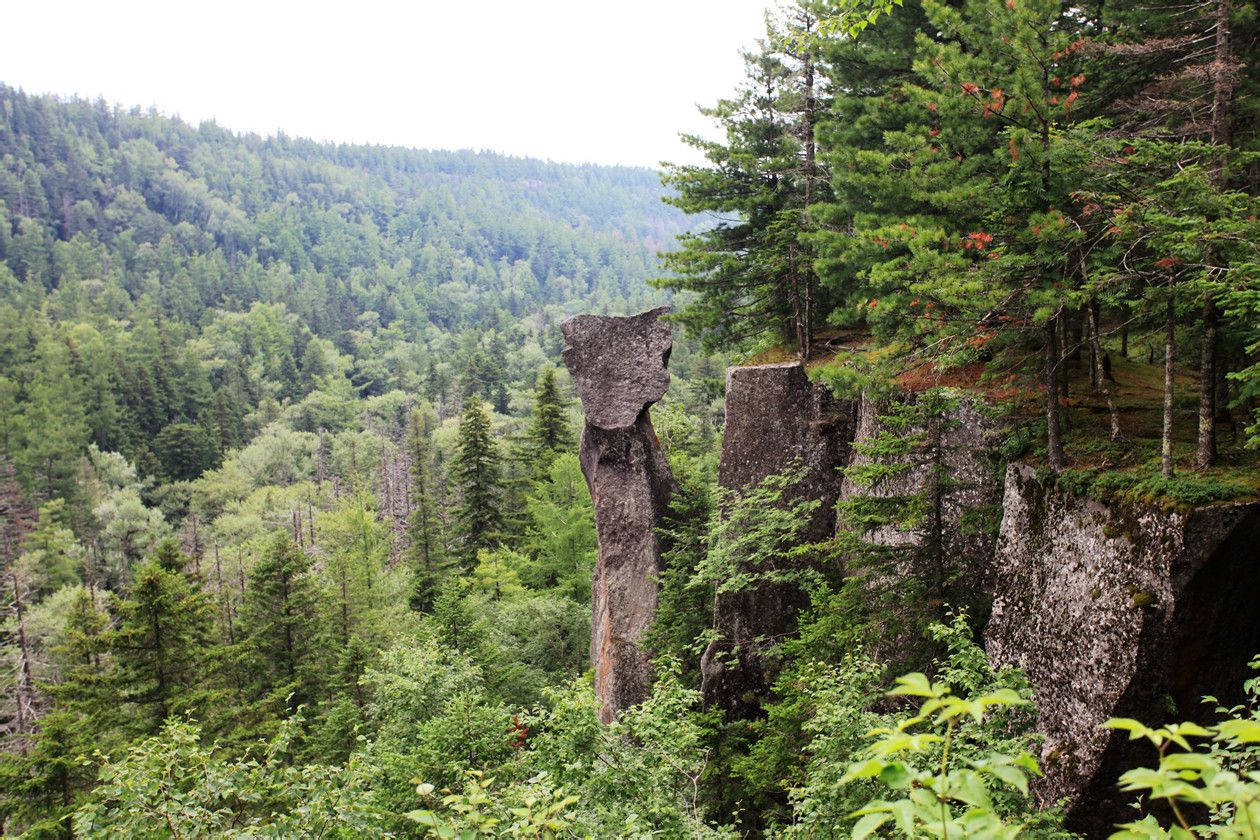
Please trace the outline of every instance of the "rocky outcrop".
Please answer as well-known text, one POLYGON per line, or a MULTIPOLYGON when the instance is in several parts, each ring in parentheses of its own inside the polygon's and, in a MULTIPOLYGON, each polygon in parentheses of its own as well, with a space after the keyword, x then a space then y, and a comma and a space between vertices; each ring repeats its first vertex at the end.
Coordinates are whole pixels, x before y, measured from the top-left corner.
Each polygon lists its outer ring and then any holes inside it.
MULTIPOLYGON (((810 382, 800 364, 735 367, 727 372, 726 421, 718 483, 736 494, 793 468, 802 474, 778 502, 788 509, 800 502, 817 502, 799 538, 802 543, 822 542, 836 531, 836 502, 880 496, 893 507, 905 498, 928 512, 926 526, 880 528, 864 537, 883 546, 927 547, 950 563, 951 598, 975 593, 994 600, 985 636, 991 662, 1023 668, 1034 688, 1044 742, 1037 794, 1044 805, 1070 799, 1070 821, 1087 836, 1102 836, 1130 813, 1115 781, 1125 769, 1153 759, 1146 745, 1099 727, 1109 717, 1133 717, 1147 722, 1202 717, 1201 695, 1235 698, 1251 655, 1260 652, 1260 501, 1177 509, 1136 502, 1101 503, 1040 481, 1035 469, 1018 463, 998 472, 998 442, 1005 430, 974 396, 960 396, 942 408, 910 393, 887 401, 846 402, 810 382), (873 460, 887 466, 872 487, 857 484, 841 471, 873 460), (913 447, 890 446, 885 432, 914 437, 913 447), (983 514, 1000 510, 1003 518, 996 539, 983 514), (900 423, 885 419, 903 408, 900 423)), ((646 698, 652 669, 640 642, 656 613, 661 548, 658 533, 675 485, 647 412, 668 388, 669 331, 656 310, 629 318, 578 316, 561 325, 569 347, 563 352, 586 412, 580 459, 594 498, 600 547, 593 597, 592 659, 603 720, 646 698)), ((763 579, 746 589, 718 594, 714 604, 715 639, 701 657, 704 701, 736 719, 756 716, 774 678, 767 650, 794 631, 807 596, 794 584, 763 579)), ((927 573, 897 560, 875 580, 895 587, 927 573)), ((876 652, 895 662, 902 639, 871 640, 876 652)))
POLYGON ((602 721, 611 722, 620 710, 640 702, 648 696, 651 671, 649 658, 639 643, 656 615, 661 546, 657 532, 676 485, 654 431, 648 408, 662 397, 670 384, 667 366, 672 343, 669 327, 658 319, 668 309, 660 308, 632 317, 580 315, 568 319, 560 326, 567 344, 562 357, 572 376, 586 416, 580 444, 580 462, 592 495, 599 541, 599 556, 594 576, 591 658, 602 721))
POLYGON ((1246 662, 1260 650, 1260 611, 1255 600, 1260 584, 1260 502, 1206 506, 1187 511, 1167 510, 1151 504, 1119 503, 1103 504, 1040 483, 1032 467, 1012 464, 1006 475, 1003 519, 997 555, 995 604, 986 635, 991 661, 1024 668, 1033 686, 1044 740, 1041 759, 1046 776, 1036 793, 1047 805, 1071 796, 1070 821, 1088 836, 1105 836, 1114 823, 1132 813, 1124 807, 1131 797, 1118 791, 1115 781, 1123 770, 1154 759, 1150 746, 1098 726, 1111 716, 1132 717, 1146 722, 1203 717, 1202 696, 1234 697, 1244 677, 1246 662))
MULTIPOLYGON (((834 506, 842 485, 839 471, 848 457, 854 422, 854 404, 833 399, 829 388, 811 383, 799 362, 730 368, 727 372, 726 422, 718 476, 720 486, 736 492, 757 486, 763 479, 793 469, 801 470, 801 479, 785 491, 782 503, 785 507, 800 501, 819 501, 801 535, 802 543, 826 541, 834 533, 834 506)), ((765 697, 773 676, 769 673, 762 653, 796 628, 797 613, 809 602, 804 592, 795 584, 764 582, 753 589, 718 594, 714 607, 714 626, 718 635, 702 656, 702 694, 707 705, 717 705, 736 718, 750 717, 759 710, 759 698, 765 697)))

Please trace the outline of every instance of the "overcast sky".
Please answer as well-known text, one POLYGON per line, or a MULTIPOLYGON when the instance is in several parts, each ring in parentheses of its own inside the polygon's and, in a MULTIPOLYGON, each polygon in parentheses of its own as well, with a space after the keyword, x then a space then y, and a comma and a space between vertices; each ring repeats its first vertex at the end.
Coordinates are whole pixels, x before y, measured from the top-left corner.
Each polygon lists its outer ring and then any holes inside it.
POLYGON ((730 94, 743 77, 739 51, 762 35, 765 0, 541 0, 457 2, 355 0, 341 3, 217 0, 209 3, 60 0, 4 3, 0 80, 33 93, 77 94, 130 106, 152 106, 195 123, 208 117, 233 130, 341 141, 393 144, 425 148, 476 148, 562 161, 656 165, 660 160, 693 161, 696 155, 678 140, 678 132, 714 134, 710 124, 694 107, 730 94))

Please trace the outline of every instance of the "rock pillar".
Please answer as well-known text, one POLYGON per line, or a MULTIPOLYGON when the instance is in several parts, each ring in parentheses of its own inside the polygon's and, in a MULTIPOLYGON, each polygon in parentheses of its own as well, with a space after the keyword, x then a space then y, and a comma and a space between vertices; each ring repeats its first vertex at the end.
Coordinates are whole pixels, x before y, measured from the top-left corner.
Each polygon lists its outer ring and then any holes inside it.
POLYGON ((640 641, 656 615, 661 548, 658 533, 676 484, 651 423, 649 407, 663 396, 669 384, 667 365, 672 343, 669 327, 658 319, 668 309, 663 307, 632 317, 582 315, 569 318, 560 326, 567 345, 562 357, 572 376, 586 416, 580 444, 580 462, 593 498, 600 551, 593 582, 591 659, 602 721, 611 722, 620 710, 643 701, 649 693, 651 665, 640 641))
MULTIPOLYGON (((755 487, 764 479, 796 466, 803 471, 800 481, 786 489, 782 504, 813 500, 820 502, 800 536, 803 543, 823 542, 833 535, 835 516, 834 506, 841 488, 840 471, 848 457, 855 416, 853 403, 833 399, 829 388, 811 383, 799 362, 729 368, 727 372, 726 422, 718 476, 720 486, 736 492, 755 487)), ((809 603, 806 593, 796 584, 763 582, 747 590, 718 594, 714 607, 714 626, 719 634, 702 656, 702 692, 706 704, 724 708, 733 719, 756 715, 773 679, 764 662, 765 651, 796 630, 797 613, 809 603)))

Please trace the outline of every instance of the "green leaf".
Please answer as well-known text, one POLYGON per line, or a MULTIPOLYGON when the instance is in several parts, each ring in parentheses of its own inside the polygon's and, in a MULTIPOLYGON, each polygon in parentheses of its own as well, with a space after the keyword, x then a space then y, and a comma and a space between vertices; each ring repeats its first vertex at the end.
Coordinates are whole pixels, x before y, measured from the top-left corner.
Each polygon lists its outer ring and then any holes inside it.
POLYGON ((999 779, 1008 786, 1016 789, 1023 795, 1028 796, 1028 785, 1027 780, 1023 772, 1015 766, 1008 764, 991 764, 981 768, 999 779))
POLYGON ((883 762, 877 759, 869 759, 863 762, 851 765, 847 772, 843 776, 840 783, 845 784, 852 781, 862 779, 873 778, 879 775, 887 765, 883 762))
POLYGON ((852 840, 864 840, 891 818, 891 814, 886 812, 880 813, 869 813, 862 817, 855 825, 852 832, 852 840))
POLYGON ((901 788, 908 787, 914 778, 914 774, 910 772, 903 762, 891 762, 878 775, 879 780, 889 788, 901 788))
POLYGON ((1239 743, 1255 743, 1260 742, 1260 721, 1246 719, 1242 720, 1228 720, 1223 722, 1216 727, 1219 737, 1233 740, 1239 743))
POLYGON ((1142 737, 1150 737, 1150 731, 1145 725, 1136 720, 1128 718, 1111 718, 1101 725, 1106 728, 1129 732, 1129 736, 1130 740, 1136 740, 1142 737))
POLYGON ((934 691, 932 686, 926 675, 919 672, 915 672, 896 678, 897 685, 887 693, 891 695, 933 697, 937 696, 938 692, 934 691))

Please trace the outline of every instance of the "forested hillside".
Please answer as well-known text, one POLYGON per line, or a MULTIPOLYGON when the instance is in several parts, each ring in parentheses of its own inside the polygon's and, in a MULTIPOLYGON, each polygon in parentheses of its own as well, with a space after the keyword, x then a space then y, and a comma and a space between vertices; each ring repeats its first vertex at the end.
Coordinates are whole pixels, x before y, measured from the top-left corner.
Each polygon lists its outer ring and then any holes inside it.
MULTIPOLYGON (((324 145, 282 136, 264 139, 95 102, 37 97, 0 85, 0 468, 6 620, 1 797, 7 831, 63 837, 107 758, 162 732, 154 760, 183 744, 190 774, 210 755, 236 761, 270 737, 286 768, 265 783, 235 764, 243 785, 273 785, 292 806, 312 800, 313 815, 293 817, 289 830, 304 834, 321 821, 394 825, 415 805, 416 750, 436 757, 456 783, 469 757, 512 754, 514 715, 586 669, 594 537, 589 497, 576 460, 574 414, 559 361, 559 319, 576 311, 627 312, 658 303, 656 255, 686 224, 682 214, 662 204, 659 176, 650 170, 554 164, 485 154, 324 145), (370 729, 376 770, 391 778, 388 804, 359 802, 347 761, 370 729), (440 680, 416 690, 429 662, 442 663, 440 680), (435 727, 437 742, 414 737, 420 723, 435 727), (162 729, 172 715, 200 729, 162 729)), ((709 404, 720 392, 719 367, 681 347, 674 368, 696 384, 677 408, 676 437, 701 450, 714 438, 709 404)), ((101 814, 80 816, 82 833, 126 834, 103 794, 101 814)), ((197 834, 225 830, 206 812, 197 834)))

